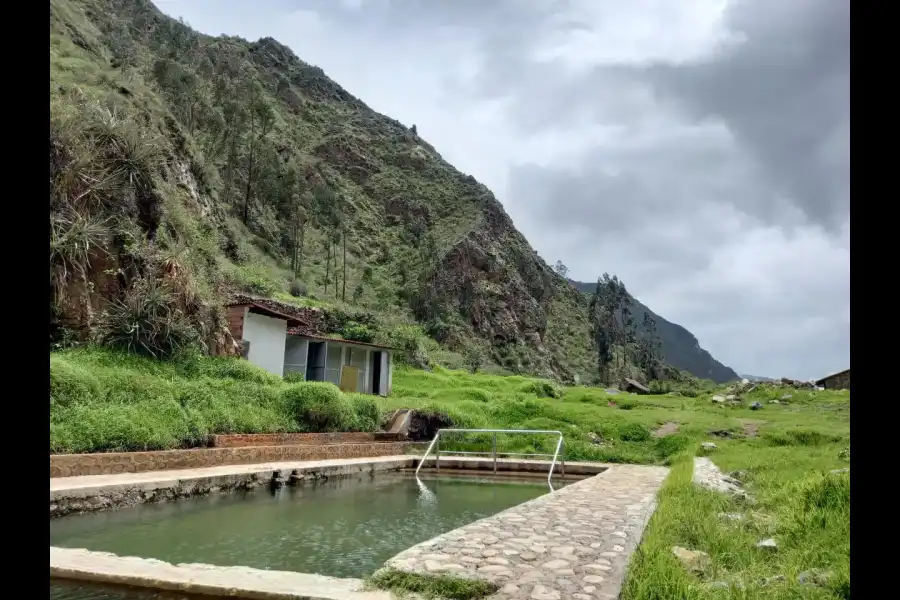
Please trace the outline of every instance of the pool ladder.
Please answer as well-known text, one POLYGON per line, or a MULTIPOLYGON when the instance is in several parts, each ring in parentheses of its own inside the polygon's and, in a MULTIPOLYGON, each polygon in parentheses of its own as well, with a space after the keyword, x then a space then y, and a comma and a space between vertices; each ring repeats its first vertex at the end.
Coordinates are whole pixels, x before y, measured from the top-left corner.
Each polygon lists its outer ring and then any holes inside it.
MULTIPOLYGON (((439 461, 441 453, 439 440, 443 433, 492 433, 492 447, 490 455, 493 461, 493 471, 497 473, 497 461, 498 455, 509 456, 552 456, 547 481, 551 491, 555 491, 552 484, 552 478, 556 465, 559 460, 561 476, 565 476, 565 460, 561 454, 564 442, 561 431, 549 430, 489 429, 463 429, 450 428, 446 429, 439 429, 420 460, 415 472, 417 480, 419 472, 431 452, 435 448, 435 468, 439 471, 439 461), (554 454, 540 453, 514 453, 497 451, 497 433, 506 434, 545 434, 558 436, 555 448, 554 454)), ((486 455, 488 452, 454 451, 445 451, 444 454, 457 455, 486 455)))

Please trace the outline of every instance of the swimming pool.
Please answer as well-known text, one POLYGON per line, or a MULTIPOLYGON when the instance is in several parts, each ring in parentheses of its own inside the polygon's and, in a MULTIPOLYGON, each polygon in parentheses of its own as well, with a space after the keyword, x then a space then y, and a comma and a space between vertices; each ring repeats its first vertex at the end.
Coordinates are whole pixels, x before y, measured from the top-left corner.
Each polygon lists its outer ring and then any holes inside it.
POLYGON ((404 549, 448 531, 547 493, 547 484, 540 480, 511 481, 507 478, 463 477, 424 477, 425 489, 409 474, 389 473, 326 480, 272 491, 264 489, 194 498, 173 503, 145 504, 120 510, 63 517, 50 522, 50 545, 110 552, 120 555, 159 559, 173 563, 205 563, 226 566, 241 565, 255 568, 323 574, 338 577, 365 577, 381 567, 385 561, 404 549))

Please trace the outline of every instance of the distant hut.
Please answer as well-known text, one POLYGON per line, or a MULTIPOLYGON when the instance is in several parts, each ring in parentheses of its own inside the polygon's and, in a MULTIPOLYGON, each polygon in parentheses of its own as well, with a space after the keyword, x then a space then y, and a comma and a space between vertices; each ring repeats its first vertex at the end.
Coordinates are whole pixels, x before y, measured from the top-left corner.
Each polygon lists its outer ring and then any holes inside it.
POLYGON ((824 389, 831 390, 850 389, 850 370, 849 368, 843 371, 829 375, 815 382, 817 386, 823 387, 824 389))
POLYGON ((622 382, 621 387, 623 391, 644 395, 652 392, 645 386, 633 379, 628 378, 624 378, 622 382))

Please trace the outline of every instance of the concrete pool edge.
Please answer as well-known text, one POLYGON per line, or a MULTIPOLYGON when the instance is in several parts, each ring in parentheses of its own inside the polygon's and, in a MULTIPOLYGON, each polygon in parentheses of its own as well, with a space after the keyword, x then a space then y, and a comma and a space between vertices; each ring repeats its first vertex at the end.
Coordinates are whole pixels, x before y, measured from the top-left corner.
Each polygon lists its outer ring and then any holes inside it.
POLYGON ((343 579, 314 574, 256 569, 240 566, 219 566, 203 564, 173 564, 154 559, 116 555, 110 553, 50 546, 50 579, 107 584, 206 596, 240 598, 251 600, 389 600, 396 597, 388 592, 363 589, 363 581, 359 579, 343 579))
MULTIPOLYGON (((280 471, 286 476, 295 469, 306 479, 340 477, 416 468, 421 458, 417 456, 400 455, 394 456, 218 466, 193 469, 50 478, 50 518, 80 513, 133 506, 145 503, 174 500, 212 493, 254 488, 266 484, 274 471, 280 471)), ((487 474, 493 470, 494 462, 486 458, 449 457, 440 459, 442 469, 487 474)), ((497 459, 497 472, 539 474, 547 473, 548 461, 497 459)), ((606 471, 610 466, 602 463, 575 463, 566 463, 566 476, 593 475, 606 471)), ((439 472, 432 467, 433 461, 429 458, 423 471, 430 476, 439 472)))

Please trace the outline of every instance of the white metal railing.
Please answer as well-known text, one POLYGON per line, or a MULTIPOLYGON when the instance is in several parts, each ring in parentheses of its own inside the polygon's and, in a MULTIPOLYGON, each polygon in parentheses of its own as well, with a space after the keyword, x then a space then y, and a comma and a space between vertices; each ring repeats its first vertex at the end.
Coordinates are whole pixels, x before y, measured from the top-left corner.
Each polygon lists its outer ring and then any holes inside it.
POLYGON ((419 462, 415 472, 417 480, 419 472, 431 452, 435 449, 435 470, 440 471, 439 462, 441 453, 440 446, 440 438, 443 433, 492 433, 492 447, 491 452, 478 452, 445 450, 444 455, 488 455, 492 457, 494 473, 497 473, 497 455, 510 456, 552 456, 547 481, 551 491, 555 491, 552 485, 552 477, 559 458, 561 476, 565 476, 565 459, 560 454, 563 450, 563 435, 560 431, 550 430, 525 430, 503 429, 439 429, 419 462), (554 453, 525 453, 497 452, 497 433, 504 434, 546 434, 558 436, 554 453))

